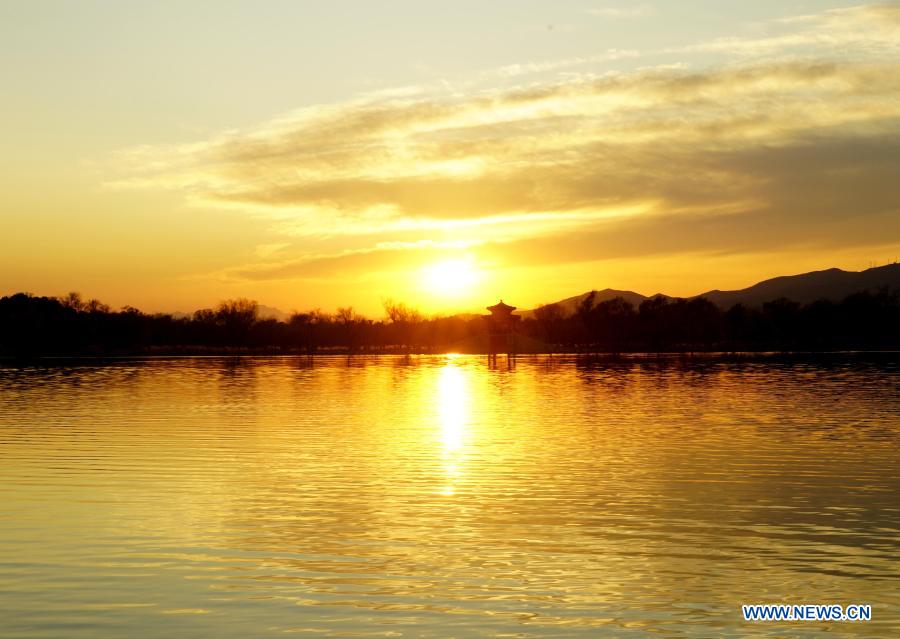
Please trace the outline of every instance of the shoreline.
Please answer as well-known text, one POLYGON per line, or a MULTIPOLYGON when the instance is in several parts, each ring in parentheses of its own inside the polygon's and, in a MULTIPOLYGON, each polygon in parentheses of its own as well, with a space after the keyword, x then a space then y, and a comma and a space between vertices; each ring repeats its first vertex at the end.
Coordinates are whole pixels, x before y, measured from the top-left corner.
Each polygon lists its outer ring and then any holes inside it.
MULTIPOLYGON (((562 352, 540 352, 518 353, 512 356, 513 361, 560 360, 579 362, 602 362, 629 361, 642 362, 665 361, 712 361, 733 362, 756 361, 795 361, 835 359, 868 361, 877 360, 900 361, 900 350, 881 350, 790 351, 675 351, 652 353, 641 351, 613 353, 568 351, 562 352)), ((478 358, 489 358, 488 352, 449 352, 345 351, 319 352, 311 354, 292 352, 272 352, 245 350, 239 351, 217 351, 179 352, 175 351, 152 353, 70 354, 24 356, 0 355, 0 366, 41 363, 86 361, 91 362, 141 360, 223 359, 227 360, 260 359, 307 360, 389 358, 399 359, 455 357, 478 358)), ((504 363, 507 359, 506 354, 501 353, 497 355, 497 362, 504 363)))

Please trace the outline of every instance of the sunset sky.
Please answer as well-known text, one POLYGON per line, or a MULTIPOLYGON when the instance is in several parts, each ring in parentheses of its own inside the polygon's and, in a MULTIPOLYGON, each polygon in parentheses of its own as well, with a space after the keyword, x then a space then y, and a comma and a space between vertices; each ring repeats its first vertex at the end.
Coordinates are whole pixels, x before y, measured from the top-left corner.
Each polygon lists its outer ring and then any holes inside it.
POLYGON ((150 311, 189 311, 240 295, 286 311, 349 305, 377 317, 384 297, 408 302, 428 312, 479 309, 499 298, 524 308, 604 287, 687 296, 715 288, 741 288, 767 277, 832 267, 858 270, 900 258, 900 3, 681 0, 668 2, 416 2, 3 2, 0 6, 0 127, 0 296, 19 291, 58 296, 74 289, 115 306, 132 305, 150 311))

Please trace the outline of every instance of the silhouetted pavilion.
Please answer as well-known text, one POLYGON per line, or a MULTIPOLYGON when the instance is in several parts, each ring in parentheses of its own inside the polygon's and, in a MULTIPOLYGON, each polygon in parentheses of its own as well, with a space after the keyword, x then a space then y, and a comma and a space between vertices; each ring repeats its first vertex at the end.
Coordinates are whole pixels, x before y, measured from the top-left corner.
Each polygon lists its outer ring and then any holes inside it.
POLYGON ((488 328, 488 353, 490 358, 495 360, 498 353, 505 352, 508 357, 515 357, 515 328, 522 317, 512 314, 516 307, 505 304, 501 299, 498 304, 486 308, 491 314, 483 316, 488 328))

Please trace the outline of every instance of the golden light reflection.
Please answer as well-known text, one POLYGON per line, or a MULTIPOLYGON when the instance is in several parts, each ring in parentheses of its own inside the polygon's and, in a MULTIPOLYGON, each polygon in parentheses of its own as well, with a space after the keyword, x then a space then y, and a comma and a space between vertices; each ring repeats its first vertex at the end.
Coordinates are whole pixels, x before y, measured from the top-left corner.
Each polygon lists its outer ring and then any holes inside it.
POLYGON ((455 362, 456 356, 449 354, 447 363, 441 370, 438 382, 438 396, 437 401, 440 430, 440 437, 446 482, 442 494, 449 496, 455 494, 455 485, 461 473, 462 460, 467 428, 470 417, 470 396, 466 374, 455 362))

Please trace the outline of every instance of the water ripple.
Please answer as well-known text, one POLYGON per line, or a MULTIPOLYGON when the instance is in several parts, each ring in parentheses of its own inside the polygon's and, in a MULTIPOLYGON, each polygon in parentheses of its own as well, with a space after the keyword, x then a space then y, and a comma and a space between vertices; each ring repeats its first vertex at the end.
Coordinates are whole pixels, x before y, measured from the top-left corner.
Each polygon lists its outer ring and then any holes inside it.
POLYGON ((478 356, 330 358, 175 358, 0 368, 0 637, 271 637, 293 634, 322 637, 453 637, 738 636, 897 636, 900 632, 900 383, 900 368, 889 359, 875 364, 840 358, 828 363, 627 360, 597 363, 556 357, 520 359, 514 370, 492 369, 478 356), (867 624, 746 625, 740 618, 740 603, 871 603, 874 620, 867 624))

